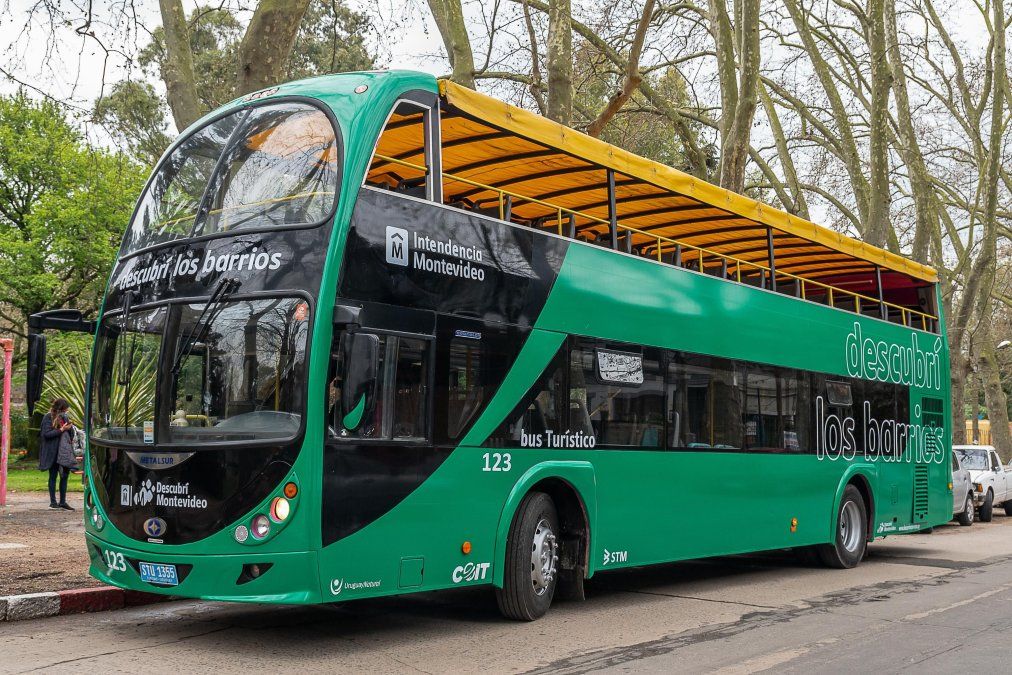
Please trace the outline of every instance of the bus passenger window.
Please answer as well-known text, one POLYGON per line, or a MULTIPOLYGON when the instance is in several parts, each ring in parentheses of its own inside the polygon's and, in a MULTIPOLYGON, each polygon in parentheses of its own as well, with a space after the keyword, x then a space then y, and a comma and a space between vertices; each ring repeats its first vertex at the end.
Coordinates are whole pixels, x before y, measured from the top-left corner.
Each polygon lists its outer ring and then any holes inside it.
POLYGON ((804 432, 805 425, 800 414, 798 377, 794 370, 750 365, 748 368, 744 411, 744 447, 750 450, 800 452, 805 441, 804 432))
POLYGON ((449 373, 447 397, 447 433, 450 439, 457 439, 484 402, 485 384, 483 380, 481 343, 468 339, 455 338, 450 342, 449 353, 449 373))
MULTIPOLYGON (((422 440, 426 435, 425 412, 427 395, 427 377, 426 368, 428 345, 426 341, 401 337, 391 339, 396 345, 396 370, 392 379, 393 387, 388 408, 391 420, 390 425, 384 424, 385 429, 389 426, 392 438, 404 440, 422 440)), ((392 348, 387 354, 393 355, 392 348)), ((389 362, 394 362, 392 357, 389 362)))
POLYGON ((659 360, 656 355, 631 353, 604 349, 574 348, 571 353, 570 366, 570 430, 595 436, 597 447, 662 447, 664 418, 664 389, 659 360))
POLYGON ((426 423, 429 342, 423 340, 396 336, 355 333, 355 339, 369 338, 378 341, 374 367, 365 370, 360 363, 362 356, 347 348, 346 343, 352 334, 340 335, 341 343, 333 357, 336 361, 333 367, 334 377, 328 387, 328 401, 331 433, 343 438, 413 440, 422 440, 427 436, 426 423), (369 372, 370 382, 359 382, 364 372, 369 372), (349 364, 353 353, 358 362, 349 364))
POLYGON ((676 354, 669 363, 667 375, 668 403, 668 443, 670 448, 717 449, 738 449, 742 441, 743 374, 733 361, 705 356, 676 354))

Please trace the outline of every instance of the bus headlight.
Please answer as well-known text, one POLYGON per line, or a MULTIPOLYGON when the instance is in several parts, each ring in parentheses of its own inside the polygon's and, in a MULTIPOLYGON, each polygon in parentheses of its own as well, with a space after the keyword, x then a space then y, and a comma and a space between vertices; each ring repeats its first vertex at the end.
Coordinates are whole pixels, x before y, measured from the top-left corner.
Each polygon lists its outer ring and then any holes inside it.
POLYGON ((267 516, 260 514, 254 518, 251 524, 251 532, 254 537, 258 539, 263 539, 270 533, 270 521, 267 516))
POLYGON ((280 523, 286 520, 290 514, 290 502, 286 499, 282 497, 276 497, 272 502, 270 512, 271 518, 276 522, 280 523))
POLYGON ((91 520, 93 525, 97 530, 101 530, 104 526, 104 519, 98 511, 94 510, 91 514, 91 520))

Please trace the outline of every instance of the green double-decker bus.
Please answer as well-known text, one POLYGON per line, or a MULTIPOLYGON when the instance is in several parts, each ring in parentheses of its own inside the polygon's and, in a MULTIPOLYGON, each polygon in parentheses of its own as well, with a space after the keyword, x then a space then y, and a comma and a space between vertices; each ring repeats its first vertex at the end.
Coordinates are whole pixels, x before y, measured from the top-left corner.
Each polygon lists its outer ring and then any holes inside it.
POLYGON ((931 527, 952 518, 947 344, 934 271, 467 89, 415 72, 345 73, 282 85, 238 99, 194 124, 168 149, 146 186, 129 225, 96 323, 65 309, 32 317, 29 400, 37 401, 47 327, 95 331, 89 392, 85 514, 92 575, 114 586, 179 596, 272 603, 322 603, 477 585, 492 585, 505 616, 529 621, 544 614, 554 597, 582 598, 585 580, 603 571, 687 559, 787 548, 809 551, 834 568, 856 567, 874 537, 931 527))

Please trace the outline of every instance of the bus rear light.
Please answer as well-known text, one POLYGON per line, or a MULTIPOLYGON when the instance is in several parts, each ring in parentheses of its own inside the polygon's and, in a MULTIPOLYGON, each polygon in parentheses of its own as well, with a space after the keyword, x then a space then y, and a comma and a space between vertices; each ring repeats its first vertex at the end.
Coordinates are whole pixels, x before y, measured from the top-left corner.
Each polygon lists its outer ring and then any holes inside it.
POLYGON ((290 513, 290 504, 287 499, 280 497, 276 497, 272 502, 270 510, 271 518, 276 522, 280 523, 286 520, 290 513))
POLYGON ((263 539, 270 533, 270 519, 261 513, 254 518, 251 524, 251 532, 254 537, 258 539, 263 539))
POLYGON ((284 496, 289 499, 293 499, 298 493, 298 486, 294 482, 290 482, 285 485, 283 490, 284 496))
POLYGON ((244 525, 240 525, 236 527, 234 532, 234 536, 237 542, 242 543, 246 542, 249 536, 249 529, 244 525))

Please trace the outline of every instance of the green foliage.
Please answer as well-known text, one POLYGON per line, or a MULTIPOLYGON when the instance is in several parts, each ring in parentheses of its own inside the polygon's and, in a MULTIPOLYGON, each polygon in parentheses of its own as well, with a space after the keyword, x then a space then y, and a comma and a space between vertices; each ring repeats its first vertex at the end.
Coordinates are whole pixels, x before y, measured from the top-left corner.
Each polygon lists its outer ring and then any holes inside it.
MULTIPOLYGON (((48 488, 48 472, 39 471, 37 467, 37 460, 33 458, 27 458, 10 467, 7 484, 10 491, 15 493, 26 492, 46 492, 48 488)), ((71 476, 68 481, 68 492, 83 492, 83 481, 81 477, 71 476)))
POLYGON ((376 61, 370 54, 364 41, 372 28, 372 20, 368 15, 351 10, 342 2, 333 2, 329 0, 318 0, 311 2, 303 20, 288 62, 286 79, 297 79, 330 73, 373 69, 376 61))
MULTIPOLYGON (((155 386, 155 357, 148 355, 134 357, 128 385, 120 385, 117 367, 113 368, 110 406, 111 418, 117 424, 124 423, 128 426, 140 425, 144 419, 149 419, 154 406, 155 386), (129 410, 130 419, 125 418, 129 410)), ((78 426, 84 426, 84 411, 88 393, 87 384, 89 361, 87 357, 72 356, 65 358, 49 358, 42 398, 42 406, 47 406, 54 398, 61 397, 68 400, 70 418, 78 426)))
POLYGON ((45 309, 73 306, 93 314, 97 309, 123 232, 145 179, 144 170, 125 156, 88 147, 57 105, 47 101, 36 102, 21 94, 0 98, 0 315, 17 335, 25 336, 27 315, 45 309))
POLYGON ((10 449, 24 449, 28 447, 29 424, 29 418, 26 412, 12 406, 11 415, 11 440, 10 449))
MULTIPOLYGON (((366 14, 353 11, 341 0, 314 0, 309 6, 290 54, 283 56, 287 59, 285 81, 324 74, 374 68, 375 61, 368 51, 364 40, 372 28, 372 19, 366 14)), ((233 99, 238 67, 239 49, 243 35, 243 25, 228 7, 197 6, 190 15, 188 21, 196 89, 204 110, 211 110, 233 99)), ((160 70, 166 58, 164 31, 160 26, 152 32, 152 40, 139 54, 140 65, 149 70, 160 70)), ((140 98, 135 105, 149 106, 149 102, 140 98)), ((132 116, 133 110, 128 108, 122 112, 132 116)))
MULTIPOLYGON (((189 18, 189 33, 196 89, 202 105, 208 111, 233 99, 234 86, 238 61, 238 50, 242 35, 242 25, 228 9, 203 6, 196 6, 189 18)), ((167 55, 163 27, 158 27, 152 33, 151 42, 139 53, 139 62, 146 70, 161 69, 167 55)))
POLYGON ((137 161, 148 166, 153 166, 172 140, 166 132, 167 105, 148 82, 124 80, 113 85, 109 93, 96 102, 94 113, 95 120, 106 128, 122 147, 126 147, 137 161))

